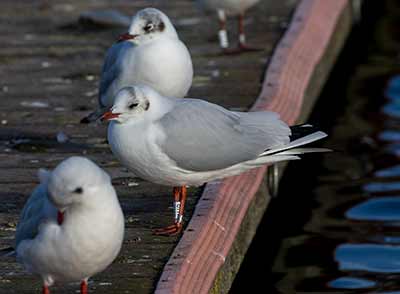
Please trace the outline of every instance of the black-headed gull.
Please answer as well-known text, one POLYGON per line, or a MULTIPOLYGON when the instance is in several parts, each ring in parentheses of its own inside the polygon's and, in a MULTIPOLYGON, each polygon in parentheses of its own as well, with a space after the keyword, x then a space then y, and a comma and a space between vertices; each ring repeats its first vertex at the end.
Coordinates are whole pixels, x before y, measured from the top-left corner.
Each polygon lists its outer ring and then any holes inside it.
POLYGON ((50 294, 49 287, 55 282, 66 282, 81 281, 81 294, 87 293, 87 279, 109 266, 119 253, 122 244, 124 233, 124 217, 114 189, 107 174, 91 161, 83 157, 72 157, 63 161, 52 172, 43 170, 39 172, 40 184, 34 191, 26 203, 17 226, 15 246, 18 261, 22 263, 28 271, 41 276, 43 280, 43 293, 50 294))
POLYGON ((193 75, 193 67, 190 54, 184 43, 180 40, 176 31, 170 20, 164 13, 157 9, 153 8, 146 8, 138 12, 133 18, 128 33, 121 35, 118 41, 108 50, 102 70, 99 92, 99 109, 81 121, 88 122, 93 121, 100 117, 104 110, 112 106, 116 94, 121 88, 132 84, 139 83, 151 86, 164 95, 169 96, 183 98, 187 93, 191 87, 193 75))
POLYGON ((234 112, 217 105, 198 99, 181 99, 165 97, 149 87, 142 85, 123 88, 118 93, 110 110, 103 115, 103 119, 111 121, 108 130, 108 140, 115 156, 139 177, 155 183, 181 188, 174 188, 175 202, 175 225, 156 231, 163 234, 174 233, 181 231, 184 204, 186 196, 185 185, 197 186, 209 181, 239 174, 245 171, 265 164, 288 160, 299 159, 298 155, 308 152, 323 151, 316 148, 298 148, 301 146, 323 138, 327 135, 320 131, 312 131, 307 134, 308 126, 299 126, 292 129, 280 119, 278 114, 271 112, 234 112), (293 140, 295 134, 292 130, 301 130, 301 136, 293 140))
POLYGON ((221 49, 226 53, 237 53, 243 51, 258 51, 259 49, 252 48, 247 45, 246 41, 244 25, 244 15, 247 9, 255 5, 260 0, 196 0, 199 6, 205 10, 216 11, 218 16, 220 29, 218 33, 221 49), (238 16, 238 29, 239 33, 238 44, 238 50, 228 50, 229 42, 226 28, 227 16, 228 15, 238 16))

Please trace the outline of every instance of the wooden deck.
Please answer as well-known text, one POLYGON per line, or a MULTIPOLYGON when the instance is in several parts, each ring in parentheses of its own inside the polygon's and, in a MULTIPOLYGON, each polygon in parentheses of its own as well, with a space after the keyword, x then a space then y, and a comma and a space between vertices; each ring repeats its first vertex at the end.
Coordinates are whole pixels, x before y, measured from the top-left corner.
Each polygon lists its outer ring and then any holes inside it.
MULTIPOLYGON (((37 183, 36 171, 39 167, 52 168, 65 158, 72 155, 87 155, 111 174, 126 216, 126 235, 121 254, 111 267, 91 280, 89 287, 94 293, 152 293, 162 270, 177 242, 179 237, 156 237, 151 234, 151 229, 169 224, 172 219, 172 196, 169 188, 155 185, 136 178, 118 163, 111 153, 105 139, 106 125, 80 125, 79 120, 97 104, 97 88, 100 70, 106 49, 124 29, 120 28, 109 29, 77 24, 81 12, 89 10, 116 9, 127 14, 132 14, 140 8, 151 6, 159 8, 166 12, 177 25, 178 32, 191 51, 195 67, 195 77, 190 97, 202 97, 233 109, 247 109, 254 101, 260 91, 262 77, 273 48, 289 22, 296 0, 276 1, 264 1, 249 13, 247 25, 249 43, 266 48, 264 52, 250 53, 232 57, 220 56, 215 35, 216 19, 205 17, 197 11, 192 1, 104 1, 17 1, 3 0, 0 4, 0 202, 0 248, 11 245, 18 216, 26 199, 37 183)), ((11 259, 0 259, 0 293, 31 293, 40 289, 41 280, 24 272, 21 266, 11 259)), ((190 217, 201 189, 191 187, 186 220, 190 217)), ((56 285, 53 293, 69 293, 78 289, 76 285, 56 285)))

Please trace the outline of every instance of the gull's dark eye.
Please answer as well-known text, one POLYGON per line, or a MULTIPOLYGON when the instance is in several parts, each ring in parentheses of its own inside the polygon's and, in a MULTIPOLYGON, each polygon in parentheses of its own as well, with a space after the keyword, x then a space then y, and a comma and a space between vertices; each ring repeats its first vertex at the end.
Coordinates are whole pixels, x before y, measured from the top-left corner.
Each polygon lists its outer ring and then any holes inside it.
POLYGON ((163 30, 164 32, 165 27, 165 23, 161 21, 158 26, 158 30, 162 32, 163 30))
POLYGON ((152 23, 148 23, 144 28, 145 32, 151 32, 154 28, 154 24, 152 23))
POLYGON ((78 194, 82 194, 83 192, 83 188, 82 187, 78 187, 72 192, 78 194))
POLYGON ((128 107, 129 109, 133 109, 139 105, 139 103, 131 103, 128 107))

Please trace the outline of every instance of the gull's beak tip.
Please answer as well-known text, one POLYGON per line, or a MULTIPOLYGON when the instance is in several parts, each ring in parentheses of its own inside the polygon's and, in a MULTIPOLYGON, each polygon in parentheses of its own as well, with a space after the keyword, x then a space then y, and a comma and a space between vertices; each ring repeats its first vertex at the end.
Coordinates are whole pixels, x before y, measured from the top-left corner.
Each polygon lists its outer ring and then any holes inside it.
POLYGON ((125 33, 121 35, 120 35, 117 41, 118 42, 123 42, 123 41, 135 39, 138 35, 136 34, 131 34, 128 32, 129 33, 125 33))
POLYGON ((104 113, 100 118, 101 121, 107 121, 112 120, 119 117, 120 113, 113 113, 112 111, 108 111, 104 113))

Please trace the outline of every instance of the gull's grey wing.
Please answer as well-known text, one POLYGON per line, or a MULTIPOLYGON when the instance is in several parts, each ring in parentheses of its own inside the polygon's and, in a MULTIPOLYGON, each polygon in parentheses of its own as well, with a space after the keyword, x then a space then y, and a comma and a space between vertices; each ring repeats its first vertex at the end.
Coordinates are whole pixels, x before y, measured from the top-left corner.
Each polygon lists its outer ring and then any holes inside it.
POLYGON ((57 212, 53 205, 51 205, 48 199, 47 194, 47 188, 45 184, 41 184, 35 189, 25 205, 20 216, 19 222, 17 226, 15 240, 15 250, 21 241, 28 239, 33 239, 37 235, 40 224, 47 218, 52 216, 55 218, 57 212))
POLYGON ((175 107, 160 119, 160 125, 167 136, 164 141, 159 143, 163 151, 181 168, 193 171, 205 171, 222 169, 244 161, 254 159, 268 149, 289 143, 290 128, 280 120, 278 114, 270 112, 231 112, 217 105, 200 100, 192 99, 184 99, 177 102, 175 107))
POLYGON ((101 107, 111 106, 107 104, 104 100, 103 96, 107 96, 110 88, 114 82, 118 81, 120 75, 122 71, 123 61, 125 56, 133 49, 135 45, 130 42, 119 42, 110 47, 106 55, 105 61, 103 65, 100 83, 99 90, 99 103, 101 107))

